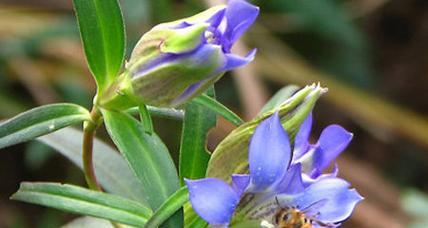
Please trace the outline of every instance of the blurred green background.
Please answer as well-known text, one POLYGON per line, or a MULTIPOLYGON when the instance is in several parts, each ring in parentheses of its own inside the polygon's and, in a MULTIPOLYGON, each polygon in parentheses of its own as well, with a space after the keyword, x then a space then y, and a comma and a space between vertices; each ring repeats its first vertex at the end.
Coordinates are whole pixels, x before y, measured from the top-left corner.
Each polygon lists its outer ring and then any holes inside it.
MULTIPOLYGON (((218 99, 246 119, 254 117, 265 101, 283 86, 293 84, 301 86, 315 82, 329 88, 329 92, 323 96, 315 109, 315 122, 314 139, 327 124, 338 123, 354 133, 354 139, 348 149, 339 159, 340 175, 350 181, 366 199, 357 208, 354 214, 344 227, 428 227, 428 101, 428 0, 261 0, 252 2, 261 7, 261 14, 257 22, 234 51, 243 52, 254 47, 258 47, 258 55, 251 65, 226 75, 215 85, 218 99)), ((27 109, 44 104, 64 101, 77 103, 89 108, 96 88, 86 65, 70 0, 0 0, 0 118, 5 119, 27 109)), ((51 149, 37 142, 31 142, 0 150, 0 227, 58 227, 72 220, 74 216, 54 210, 19 202, 9 201, 8 197, 17 190, 20 181, 55 181, 84 185, 84 179, 80 170, 51 149)), ((138 38, 154 24, 191 15, 219 1, 173 0, 121 0, 121 4, 126 24, 128 56, 138 38)), ((176 159, 179 146, 181 123, 173 120, 155 119, 155 127, 176 159)), ((208 146, 212 149, 234 127, 220 118, 218 125, 209 135, 208 146)), ((98 137, 106 139, 104 130, 99 130, 98 137)))

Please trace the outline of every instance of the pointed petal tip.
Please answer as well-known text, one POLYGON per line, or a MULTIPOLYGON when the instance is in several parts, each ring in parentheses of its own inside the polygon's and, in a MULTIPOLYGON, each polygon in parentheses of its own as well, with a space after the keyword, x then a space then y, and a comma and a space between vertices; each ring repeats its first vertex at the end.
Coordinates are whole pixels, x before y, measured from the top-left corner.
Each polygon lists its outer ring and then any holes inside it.
POLYGON ((254 187, 253 191, 262 191, 270 187, 274 184, 279 182, 286 172, 291 160, 291 148, 287 132, 284 129, 281 124, 278 112, 275 112, 272 116, 262 121, 257 127, 250 141, 249 150, 249 162, 251 182, 254 187))
POLYGON ((353 195, 357 203, 363 201, 361 200, 365 200, 365 198, 361 195, 359 193, 356 189, 352 188, 354 189, 350 189, 350 191, 353 195))
POLYGON ((258 49, 254 49, 251 51, 244 57, 234 54, 225 54, 226 58, 225 66, 223 67, 222 71, 226 71, 231 70, 235 68, 243 66, 253 61, 255 57, 257 50, 258 49))
POLYGON ((312 166, 316 169, 321 171, 328 167, 331 162, 336 159, 336 157, 343 152, 352 140, 353 134, 349 132, 339 125, 335 124, 330 125, 323 130, 317 143, 315 146, 317 151, 313 156, 313 162, 312 166))

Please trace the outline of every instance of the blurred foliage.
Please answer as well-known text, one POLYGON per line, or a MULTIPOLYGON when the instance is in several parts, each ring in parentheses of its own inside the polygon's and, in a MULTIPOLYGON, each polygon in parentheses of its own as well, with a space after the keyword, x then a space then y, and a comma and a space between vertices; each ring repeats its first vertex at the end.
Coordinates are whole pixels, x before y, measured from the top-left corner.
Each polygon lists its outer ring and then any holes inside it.
POLYGON ((404 208, 409 214, 415 218, 415 221, 408 227, 413 228, 423 228, 428 227, 428 195, 416 190, 409 190, 404 193, 402 200, 402 203, 404 207, 404 208))
MULTIPOLYGON (((289 0, 287 1, 259 1, 262 8, 270 11, 269 13, 275 15, 285 15, 286 26, 282 26, 278 23, 275 31, 282 32, 291 26, 292 31, 282 36, 285 41, 321 69, 334 75, 337 79, 348 82, 360 87, 367 88, 373 87, 374 77, 371 66, 371 58, 367 40, 362 31, 356 24, 350 20, 349 14, 341 5, 339 1, 327 0, 320 1, 304 0, 289 0)), ((274 16, 265 18, 267 24, 276 19, 274 16)))

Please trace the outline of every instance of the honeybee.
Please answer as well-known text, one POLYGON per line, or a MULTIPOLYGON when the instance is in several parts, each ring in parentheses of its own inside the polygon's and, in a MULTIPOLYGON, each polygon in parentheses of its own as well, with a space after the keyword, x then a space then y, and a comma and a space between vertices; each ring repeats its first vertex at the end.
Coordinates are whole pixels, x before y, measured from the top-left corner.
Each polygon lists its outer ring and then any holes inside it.
POLYGON ((306 213, 305 209, 301 210, 295 207, 281 207, 277 199, 277 203, 280 207, 274 215, 273 218, 275 225, 276 228, 313 228, 313 224, 315 223, 319 226, 324 227, 336 227, 336 225, 334 224, 327 224, 306 215, 306 213))
POLYGON ((312 228, 312 220, 306 217, 306 216, 303 212, 296 208, 288 207, 286 208, 280 208, 276 213, 274 216, 274 221, 276 225, 277 228, 312 228))

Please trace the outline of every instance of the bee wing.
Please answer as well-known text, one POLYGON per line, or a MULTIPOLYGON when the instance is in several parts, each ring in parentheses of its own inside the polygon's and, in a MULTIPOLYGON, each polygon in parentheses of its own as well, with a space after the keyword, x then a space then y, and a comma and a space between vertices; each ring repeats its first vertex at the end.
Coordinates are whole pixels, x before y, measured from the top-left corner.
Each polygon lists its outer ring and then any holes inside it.
POLYGON ((311 218, 315 218, 318 214, 321 208, 326 204, 328 200, 327 199, 323 199, 315 202, 305 207, 300 209, 307 217, 311 218))

